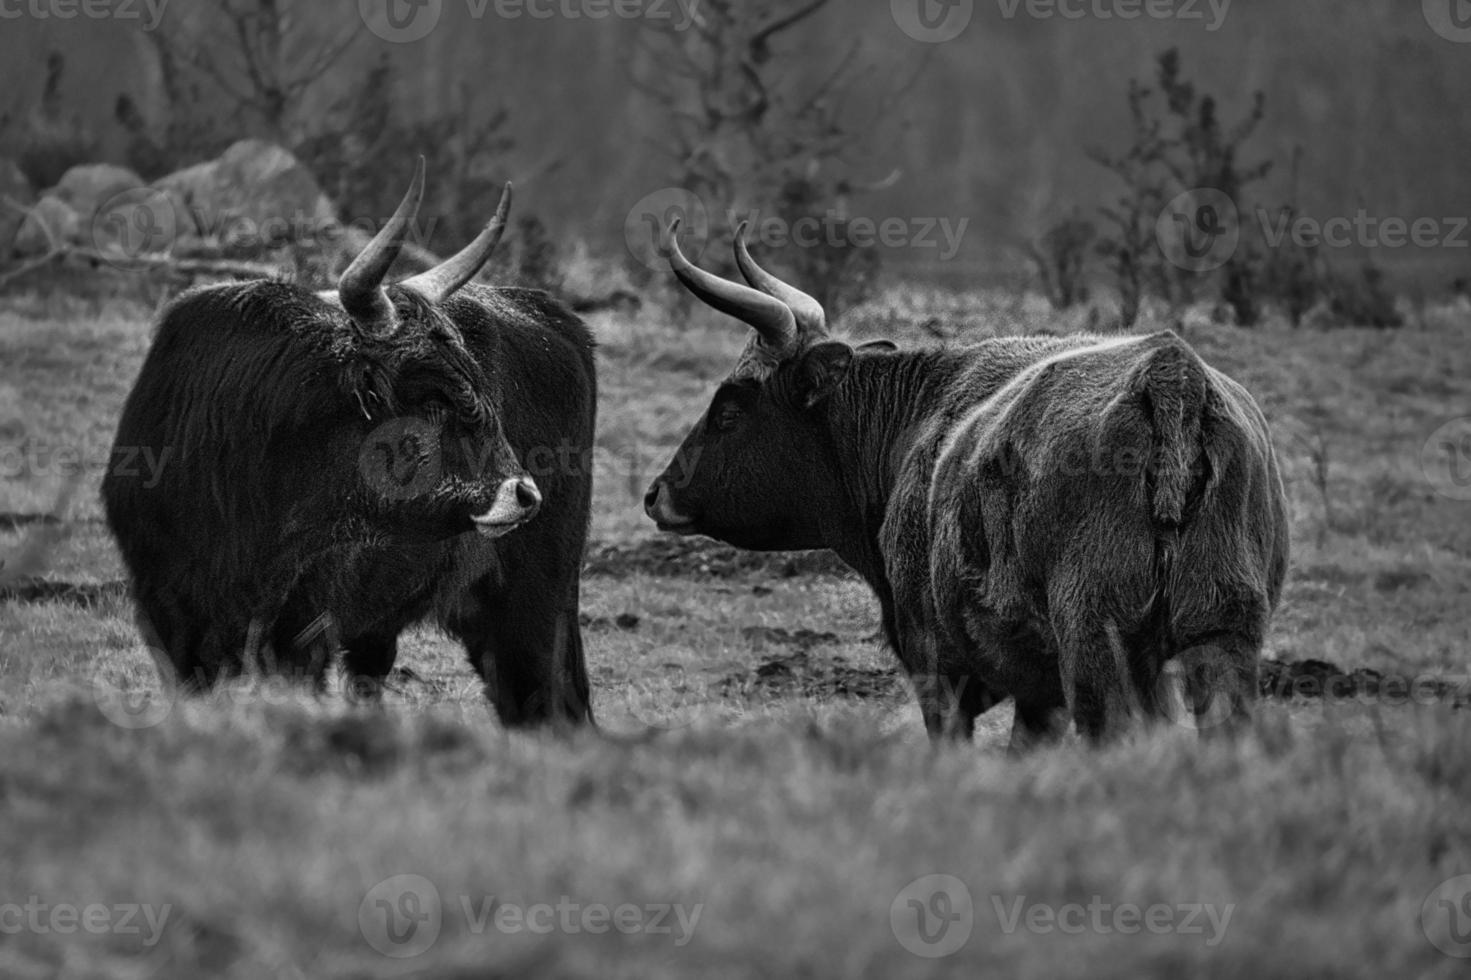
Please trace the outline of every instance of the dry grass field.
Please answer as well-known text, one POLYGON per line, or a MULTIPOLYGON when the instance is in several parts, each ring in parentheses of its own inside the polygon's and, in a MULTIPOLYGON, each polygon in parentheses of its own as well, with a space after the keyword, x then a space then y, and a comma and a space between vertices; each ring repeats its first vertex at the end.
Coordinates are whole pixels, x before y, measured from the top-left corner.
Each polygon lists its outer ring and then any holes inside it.
MULTIPOLYGON (((1152 730, 1099 752, 1073 742, 1019 761, 1004 755, 1009 707, 985 715, 974 746, 934 749, 877 633, 877 610, 865 587, 825 555, 743 555, 709 542, 661 539, 638 502, 745 339, 731 322, 701 313, 686 323, 660 312, 596 314, 602 392, 596 513, 584 587, 584 623, 601 734, 509 735, 498 728, 459 649, 432 630, 407 636, 386 708, 368 711, 257 679, 194 702, 170 700, 137 636, 96 494, 117 414, 149 342, 148 310, 19 297, 0 306, 0 687, 0 976, 8 978, 647 977, 908 976, 1462 977, 1471 941, 1471 879, 1435 888, 1471 871, 1471 712, 1454 707, 1471 651, 1471 503, 1437 491, 1421 457, 1436 430, 1471 411, 1471 313, 1445 311, 1403 331, 1186 328, 1189 342, 1254 392, 1271 418, 1290 482, 1295 561, 1267 655, 1419 680, 1413 688, 1267 699, 1240 744, 1199 744, 1188 730, 1152 730)), ((844 318, 847 331, 917 344, 1082 325, 1019 296, 947 294, 898 288, 844 318)))

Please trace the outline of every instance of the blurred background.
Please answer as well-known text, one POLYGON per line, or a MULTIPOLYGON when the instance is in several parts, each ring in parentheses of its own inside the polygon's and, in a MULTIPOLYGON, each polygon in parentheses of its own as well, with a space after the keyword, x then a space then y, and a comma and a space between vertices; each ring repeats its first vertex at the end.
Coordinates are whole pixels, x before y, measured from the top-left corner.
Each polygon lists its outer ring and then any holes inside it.
MULTIPOLYGON (((1304 312, 1335 292, 1383 288, 1442 294, 1464 289, 1470 234, 1452 235, 1457 217, 1471 214, 1471 188, 1463 175, 1471 147, 1460 104, 1471 85, 1471 34, 1458 19, 1460 0, 1342 2, 1023 0, 699 0, 175 0, 26 0, 0 19, 0 157, 10 163, 0 194, 31 208, 76 165, 114 163, 148 184, 220 156, 240 139, 258 139, 287 151, 322 188, 328 205, 304 207, 370 226, 391 211, 418 153, 430 156, 425 249, 452 250, 492 211, 502 180, 516 181, 518 236, 502 259, 522 281, 610 294, 619 288, 567 285, 570 256, 629 263, 627 288, 638 289, 652 266, 649 213, 705 208, 695 234, 728 241, 731 213, 823 217, 903 220, 907 231, 870 247, 843 233, 785 263, 834 303, 857 300, 881 272, 949 285, 1028 285, 1067 305, 1092 282, 1113 292, 1196 293, 1160 256, 1135 255, 1164 204, 1202 184, 1228 193, 1253 240, 1279 216, 1434 218, 1442 227, 1433 243, 1388 247, 1359 233, 1322 255, 1273 247, 1255 268, 1211 269, 1212 293, 1247 275, 1255 292, 1300 293, 1281 304, 1304 312), (1130 108, 1133 81, 1150 90, 1130 108)), ((187 176, 164 185, 178 211, 210 212, 186 230, 219 235, 226 204, 193 194, 187 176)), ((10 208, 8 232, 33 256, 49 241, 10 208)), ((236 173, 255 174, 258 194, 283 163, 242 161, 236 173)), ((81 240, 95 215, 78 215, 81 240)))

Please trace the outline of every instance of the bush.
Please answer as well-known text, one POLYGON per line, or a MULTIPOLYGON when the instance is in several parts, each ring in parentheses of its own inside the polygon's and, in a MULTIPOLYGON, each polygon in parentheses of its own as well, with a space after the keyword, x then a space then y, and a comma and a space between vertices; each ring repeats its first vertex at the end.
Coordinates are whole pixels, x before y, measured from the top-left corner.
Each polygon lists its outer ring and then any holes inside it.
POLYGON ((1367 259, 1360 267, 1356 276, 1335 275, 1331 278, 1329 288, 1329 310, 1335 322, 1331 325, 1356 326, 1367 326, 1382 329, 1403 327, 1403 317, 1395 307, 1393 295, 1385 288, 1383 271, 1367 259))
MULTIPOLYGON (((1198 94, 1194 85, 1183 78, 1178 50, 1170 49, 1161 54, 1156 61, 1156 89, 1150 89, 1131 79, 1127 97, 1132 126, 1132 143, 1120 154, 1091 149, 1089 158, 1113 172, 1126 188, 1114 205, 1099 208, 1109 230, 1099 239, 1098 252, 1109 260, 1121 297, 1121 327, 1133 326, 1144 294, 1153 292, 1172 303, 1189 302, 1218 278, 1215 271, 1199 272, 1175 266, 1163 253, 1155 233, 1155 222, 1166 203, 1184 190, 1215 190, 1240 205, 1243 189, 1266 176, 1272 167, 1269 160, 1246 165, 1239 160, 1241 148, 1254 132, 1264 115, 1264 95, 1257 91, 1247 116, 1230 128, 1221 122, 1215 97, 1198 94), (1163 98, 1162 110, 1154 103, 1156 93, 1163 98)), ((1250 292, 1256 277, 1245 250, 1239 250, 1225 263, 1220 294, 1233 307, 1238 324, 1255 323, 1258 312, 1250 292)))
POLYGON ((786 279, 812 295, 822 305, 830 320, 836 320, 844 311, 860 304, 875 295, 882 259, 876 246, 861 247, 853 243, 847 216, 832 218, 831 189, 819 182, 804 178, 787 180, 777 198, 777 212, 790 228, 798 221, 827 211, 824 227, 833 229, 831 236, 824 234, 815 246, 784 249, 786 279))
MULTIPOLYGON (((1276 248, 1270 249, 1265 256, 1253 260, 1253 266, 1257 271, 1252 284, 1261 298, 1279 307, 1293 326, 1301 326, 1304 316, 1325 297, 1325 272, 1315 250, 1295 243, 1289 238, 1276 248)), ((1284 211, 1290 221, 1294 212, 1289 208, 1284 211)))
POLYGON ((534 215, 527 215, 516 220, 513 233, 506 236, 501 247, 502 258, 496 264, 508 271, 496 280, 505 284, 551 291, 561 291, 564 275, 559 251, 542 221, 534 215))
POLYGON ((294 154, 323 182, 323 188, 345 217, 386 217, 397 206, 407 184, 403 147, 415 148, 426 156, 428 177, 417 244, 442 254, 453 253, 478 234, 497 207, 504 183, 498 164, 513 143, 503 132, 509 114, 503 109, 478 115, 470 105, 468 86, 462 86, 441 114, 404 121, 394 115, 395 68, 385 57, 367 69, 362 83, 328 112, 324 118, 339 121, 293 147, 294 154), (389 159, 401 165, 384 166, 389 159))
POLYGON ((20 126, 14 142, 20 147, 15 161, 34 188, 45 189, 54 186, 66 172, 75 166, 96 161, 100 151, 100 143, 76 118, 62 119, 59 108, 59 87, 65 71, 65 59, 60 53, 52 51, 47 57, 47 76, 40 105, 20 126))
POLYGON ((1027 245, 1027 252, 1035 264, 1045 294, 1055 309, 1067 309, 1087 301, 1089 293, 1084 277, 1087 257, 1097 238, 1097 226, 1083 217, 1076 208, 1070 214, 1053 225, 1036 241, 1027 245))
MULTIPOLYGON (((1213 286, 1240 326, 1250 326, 1260 321, 1266 305, 1279 306, 1294 325, 1300 325, 1310 310, 1321 311, 1323 325, 1368 325, 1381 328, 1397 328, 1404 323, 1385 284, 1382 270, 1367 261, 1355 274, 1343 275, 1328 267, 1317 249, 1296 242, 1287 234, 1274 244, 1250 222, 1240 221, 1247 210, 1244 189, 1268 176, 1273 162, 1240 163, 1241 148, 1264 117, 1264 96, 1258 91, 1245 118, 1229 128, 1220 122, 1215 98, 1201 95, 1182 76, 1179 55, 1173 48, 1157 58, 1157 93, 1163 97, 1163 112, 1153 102, 1156 92, 1130 80, 1128 103, 1133 126, 1131 144, 1119 155, 1090 150, 1091 159, 1118 175, 1125 189, 1114 204, 1098 208, 1108 228, 1097 243, 1097 251, 1107 259, 1121 296, 1121 326, 1132 326, 1144 296, 1152 292, 1174 304, 1195 300, 1203 289, 1213 286), (1240 243, 1219 269, 1202 272, 1179 268, 1165 257, 1153 225, 1167 201, 1184 190, 1216 190, 1235 204, 1240 243)), ((1301 148, 1294 150, 1288 200, 1279 210, 1274 223, 1286 230, 1298 215, 1295 199, 1301 148)), ((1056 258, 1043 262, 1045 268, 1059 268, 1056 258)), ((1054 234, 1070 233, 1062 225, 1054 234)))

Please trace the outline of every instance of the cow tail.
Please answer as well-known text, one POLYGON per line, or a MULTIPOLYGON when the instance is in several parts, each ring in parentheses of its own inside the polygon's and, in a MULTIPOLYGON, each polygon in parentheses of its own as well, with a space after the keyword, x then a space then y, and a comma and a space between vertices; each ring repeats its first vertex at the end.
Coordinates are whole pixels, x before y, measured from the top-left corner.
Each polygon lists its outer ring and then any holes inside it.
POLYGON ((1204 481, 1205 468, 1201 432, 1208 383, 1203 364, 1195 354, 1178 341, 1171 341, 1155 349, 1135 372, 1134 387, 1150 425, 1152 436, 1145 476, 1154 519, 1162 525, 1178 528, 1184 521, 1194 498, 1198 497, 1204 481))

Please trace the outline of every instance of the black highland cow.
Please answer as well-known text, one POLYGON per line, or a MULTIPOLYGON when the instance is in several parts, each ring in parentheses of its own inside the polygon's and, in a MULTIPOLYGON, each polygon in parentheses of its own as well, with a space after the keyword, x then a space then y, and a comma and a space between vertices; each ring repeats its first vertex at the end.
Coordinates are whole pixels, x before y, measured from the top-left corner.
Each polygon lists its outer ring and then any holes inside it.
POLYGON ((1266 422, 1247 391, 1207 365, 1174 333, 1127 337, 1004 337, 961 348, 899 352, 887 341, 855 347, 829 338, 824 312, 814 299, 756 267, 737 231, 736 262, 752 289, 692 267, 674 240, 675 224, 665 243, 674 272, 698 298, 756 328, 753 341, 646 499, 646 511, 665 531, 706 534, 741 547, 764 550, 831 548, 868 581, 880 600, 885 634, 914 681, 929 734, 969 737, 977 716, 1010 695, 1017 705, 1011 742, 1019 748, 1063 733, 1068 717, 1093 740, 1118 732, 1131 715, 1165 716, 1174 694, 1164 666, 1176 660, 1184 672, 1184 693, 1202 731, 1239 729, 1255 697, 1260 651, 1289 560, 1286 501, 1266 422))
POLYGON ((323 683, 330 656, 340 650, 354 691, 374 699, 395 660, 397 637, 410 624, 431 618, 462 642, 504 724, 590 721, 590 699, 578 620, 579 576, 589 516, 596 391, 592 339, 579 318, 540 291, 470 285, 501 237, 510 195, 477 241, 435 269, 388 287, 381 285, 416 215, 423 186, 423 161, 397 213, 343 275, 336 292, 317 294, 284 282, 259 281, 194 289, 168 306, 119 423, 114 461, 148 450, 165 461, 154 486, 115 464, 102 484, 106 515, 131 575, 141 631, 158 659, 190 691, 239 673, 250 660, 323 683))

